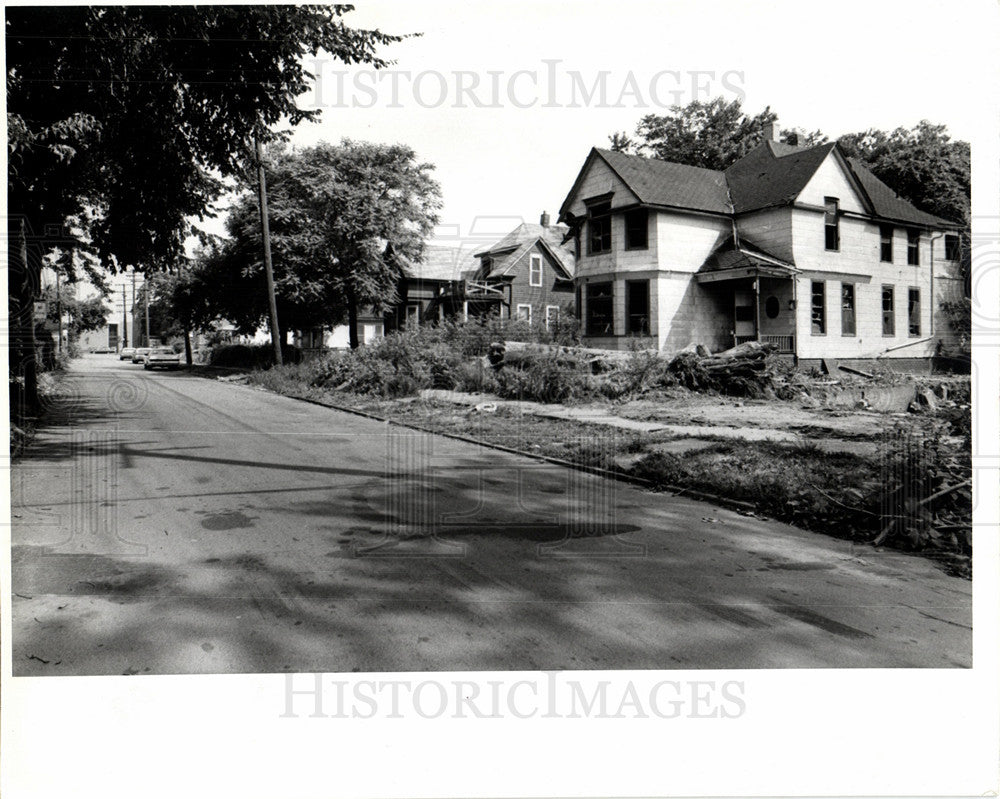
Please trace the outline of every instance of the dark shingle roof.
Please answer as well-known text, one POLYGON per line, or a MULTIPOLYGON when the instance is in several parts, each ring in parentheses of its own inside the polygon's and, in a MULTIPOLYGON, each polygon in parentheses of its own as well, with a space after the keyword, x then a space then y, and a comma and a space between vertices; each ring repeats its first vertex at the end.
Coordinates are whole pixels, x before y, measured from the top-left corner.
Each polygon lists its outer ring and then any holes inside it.
MULTIPOLYGON (((774 141, 764 141, 724 171, 695 167, 598 148, 593 150, 622 180, 642 204, 711 212, 728 216, 791 203, 797 198, 823 162, 836 147, 834 142, 811 147, 801 147, 774 141)), ((901 197, 869 171, 859 159, 851 158, 846 160, 866 203, 874 217, 909 224, 933 227, 954 227, 958 224, 921 211, 901 197)))
POLYGON ((620 177, 643 204, 658 205, 727 214, 731 212, 724 172, 655 159, 650 159, 609 150, 594 148, 597 152, 620 177))
POLYGON ((777 256, 754 243, 741 234, 738 247, 735 242, 734 237, 730 235, 719 243, 706 259, 699 272, 708 272, 745 267, 761 267, 794 268, 794 263, 786 259, 777 256))
POLYGON ((775 142, 768 141, 755 148, 727 169, 725 174, 736 211, 740 213, 785 204, 794 200, 807 184, 835 145, 831 143, 809 148, 800 148, 775 142))
POLYGON ((880 180, 868 169, 860 159, 852 157, 847 159, 851 168, 871 202, 876 216, 889 220, 934 227, 954 227, 958 224, 948 221, 920 210, 896 194, 894 190, 880 180))
POLYGON ((552 225, 546 226, 530 223, 523 223, 516 228, 488 249, 477 253, 477 255, 490 255, 492 262, 489 277, 498 277, 507 272, 538 240, 542 240, 568 275, 572 277, 575 272, 575 258, 571 245, 562 243, 570 229, 562 225, 552 225))

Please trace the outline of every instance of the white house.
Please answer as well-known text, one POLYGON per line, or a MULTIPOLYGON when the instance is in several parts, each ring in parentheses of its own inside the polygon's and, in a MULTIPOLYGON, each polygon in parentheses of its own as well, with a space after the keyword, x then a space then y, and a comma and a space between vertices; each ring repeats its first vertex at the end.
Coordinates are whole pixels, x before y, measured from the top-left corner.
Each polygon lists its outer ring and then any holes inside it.
POLYGON ((940 341, 949 343, 954 337, 939 307, 943 300, 961 297, 958 225, 923 212, 902 199, 855 159, 848 159, 835 143, 803 149, 768 139, 723 172, 593 148, 560 210, 560 220, 575 230, 577 297, 587 345, 619 350, 635 336, 661 349, 679 349, 695 341, 719 350, 750 339, 771 342, 800 361, 834 358, 853 360, 889 358, 925 365, 940 341))

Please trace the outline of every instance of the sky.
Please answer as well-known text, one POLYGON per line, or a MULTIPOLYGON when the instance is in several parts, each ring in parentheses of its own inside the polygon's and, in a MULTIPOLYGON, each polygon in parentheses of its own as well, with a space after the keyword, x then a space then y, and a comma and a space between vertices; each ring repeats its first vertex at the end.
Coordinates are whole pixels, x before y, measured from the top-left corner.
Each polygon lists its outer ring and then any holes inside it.
POLYGON ((397 62, 383 74, 326 60, 310 65, 319 81, 299 104, 323 110, 319 124, 302 123, 292 134, 295 147, 348 138, 410 145, 422 161, 434 163, 444 202, 436 242, 496 240, 521 220, 536 222, 544 210, 554 219, 591 146, 607 146, 612 131, 633 131, 641 116, 698 99, 740 97, 748 114, 772 107, 783 127, 819 128, 830 137, 868 128, 911 127, 922 119, 945 124, 954 137, 973 141, 977 131, 977 93, 990 73, 981 66, 989 51, 975 45, 975 32, 993 28, 989 3, 972 0, 945 5, 927 2, 732 2, 543 2, 444 3, 364 2, 344 18, 352 26, 423 35, 381 48, 380 54, 397 62))

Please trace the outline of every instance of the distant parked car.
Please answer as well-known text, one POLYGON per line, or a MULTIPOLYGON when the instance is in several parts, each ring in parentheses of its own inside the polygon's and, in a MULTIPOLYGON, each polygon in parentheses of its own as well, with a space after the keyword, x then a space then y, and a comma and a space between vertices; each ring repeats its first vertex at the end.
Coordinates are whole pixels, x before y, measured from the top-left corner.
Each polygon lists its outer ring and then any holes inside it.
POLYGON ((131 359, 132 364, 144 363, 144 358, 150 351, 150 347, 142 347, 134 349, 131 359))
POLYGON ((131 360, 136 351, 135 348, 130 347, 126 347, 121 349, 119 353, 119 360, 131 360))
POLYGON ((175 369, 179 368, 181 364, 181 355, 168 347, 156 347, 149 350, 144 358, 144 369, 160 368, 175 369))

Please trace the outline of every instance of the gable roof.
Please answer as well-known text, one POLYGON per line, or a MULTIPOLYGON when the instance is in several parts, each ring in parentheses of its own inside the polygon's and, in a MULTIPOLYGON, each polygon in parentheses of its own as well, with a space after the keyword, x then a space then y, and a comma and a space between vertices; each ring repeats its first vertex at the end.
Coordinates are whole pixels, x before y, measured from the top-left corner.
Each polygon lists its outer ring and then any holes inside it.
POLYGON ((731 210, 724 172, 655 159, 651 159, 610 150, 594 148, 591 153, 604 160, 610 167, 643 204, 705 211, 720 214, 730 214, 731 210))
POLYGON ((573 250, 563 242, 569 231, 568 227, 561 225, 546 225, 523 223, 486 250, 476 253, 477 257, 488 256, 492 262, 490 270, 486 277, 490 278, 503 276, 538 242, 551 256, 568 277, 572 278, 575 273, 575 258, 573 250))
POLYGON ((794 262, 787 259, 780 258, 740 234, 738 244, 733 235, 729 235, 714 248, 698 271, 701 273, 753 267, 768 269, 794 270, 794 262))
POLYGON ((902 198, 892 189, 874 175, 860 159, 852 157, 846 159, 852 172, 871 202, 876 216, 888 220, 932 227, 956 227, 957 223, 946 220, 918 209, 908 201, 902 198))
POLYGON ((725 171, 725 176, 729 186, 734 207, 737 214, 792 202, 805 187, 834 147, 834 142, 810 148, 800 148, 771 141, 767 141, 750 151, 725 171))
POLYGON ((399 259, 403 274, 407 279, 422 280, 449 281, 463 279, 463 272, 476 268, 477 264, 475 257, 469 249, 452 248, 439 245, 426 245, 420 263, 401 257, 399 259))
POLYGON ((596 157, 602 159, 642 204, 719 214, 730 216, 793 203, 832 151, 861 197, 862 203, 873 217, 929 227, 956 227, 953 223, 922 211, 897 195, 856 158, 847 159, 835 141, 808 148, 768 140, 755 147, 723 172, 597 148, 592 149, 561 209, 564 218, 585 174, 596 157))

